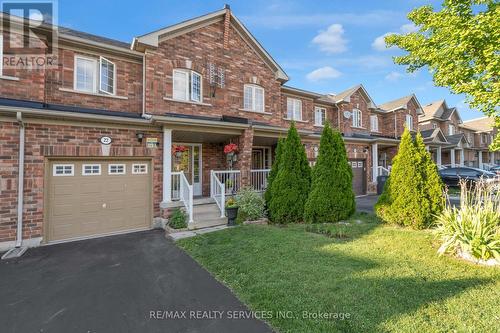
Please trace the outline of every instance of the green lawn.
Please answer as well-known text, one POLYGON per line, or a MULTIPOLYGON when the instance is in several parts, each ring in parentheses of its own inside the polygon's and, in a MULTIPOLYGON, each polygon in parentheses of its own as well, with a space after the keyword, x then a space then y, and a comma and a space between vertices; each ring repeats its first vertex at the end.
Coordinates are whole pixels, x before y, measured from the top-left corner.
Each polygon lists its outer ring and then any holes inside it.
POLYGON ((243 226, 179 241, 179 245, 189 253, 221 281, 232 289, 238 297, 254 311, 271 311, 274 318, 267 320, 279 332, 363 332, 386 331, 409 332, 500 332, 500 268, 481 267, 450 257, 437 257, 433 235, 427 231, 415 231, 377 224, 373 217, 358 214, 349 225, 325 227, 308 232, 303 224, 285 227, 265 226, 243 226), (303 312, 349 313, 349 319, 302 319, 303 312), (274 314, 278 311, 292 311, 294 318, 279 318, 274 314), (321 234, 326 228, 332 231, 321 234), (361 225, 354 220, 362 220, 361 225))

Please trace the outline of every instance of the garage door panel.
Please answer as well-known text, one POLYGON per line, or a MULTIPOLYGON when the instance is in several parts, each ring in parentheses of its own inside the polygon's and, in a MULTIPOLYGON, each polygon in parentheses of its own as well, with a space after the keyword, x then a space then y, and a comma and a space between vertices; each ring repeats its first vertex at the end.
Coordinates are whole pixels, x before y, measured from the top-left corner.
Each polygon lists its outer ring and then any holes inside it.
MULTIPOLYGON (((52 162, 49 166, 51 171, 54 164, 74 164, 74 175, 58 176, 50 173, 48 183, 49 192, 46 196, 48 203, 48 241, 55 241, 76 238, 149 227, 151 219, 150 215, 152 195, 151 190, 151 174, 131 174, 132 163, 124 161, 70 161, 52 162), (94 174, 82 175, 82 164, 101 164, 101 174, 94 174), (108 163, 119 164, 125 164, 126 174, 108 174, 108 163)), ((150 166, 146 169, 151 170, 150 166)))

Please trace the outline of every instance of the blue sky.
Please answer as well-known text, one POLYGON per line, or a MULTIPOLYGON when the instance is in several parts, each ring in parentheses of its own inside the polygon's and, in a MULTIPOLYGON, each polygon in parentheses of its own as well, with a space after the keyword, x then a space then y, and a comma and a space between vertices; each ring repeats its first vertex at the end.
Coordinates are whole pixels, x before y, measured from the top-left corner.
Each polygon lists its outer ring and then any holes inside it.
POLYGON ((274 0, 234 1, 195 1, 191 0, 177 1, 155 0, 142 1, 114 0, 103 1, 91 0, 81 1, 59 0, 59 25, 129 42, 136 36, 197 16, 223 8, 224 3, 229 3, 232 10, 283 68, 291 78, 287 85, 322 93, 339 92, 359 83, 364 85, 377 104, 415 93, 423 105, 438 99, 446 99, 449 106, 457 106, 464 120, 482 116, 480 112, 469 109, 462 95, 452 95, 447 88, 434 87, 431 76, 425 68, 414 74, 405 73, 405 67, 393 64, 391 57, 402 51, 385 49, 380 37, 389 32, 407 32, 413 28, 406 16, 411 9, 430 3, 436 8, 441 7, 441 1, 408 0, 404 1, 389 0, 379 1, 342 1, 338 0, 322 1, 274 0))

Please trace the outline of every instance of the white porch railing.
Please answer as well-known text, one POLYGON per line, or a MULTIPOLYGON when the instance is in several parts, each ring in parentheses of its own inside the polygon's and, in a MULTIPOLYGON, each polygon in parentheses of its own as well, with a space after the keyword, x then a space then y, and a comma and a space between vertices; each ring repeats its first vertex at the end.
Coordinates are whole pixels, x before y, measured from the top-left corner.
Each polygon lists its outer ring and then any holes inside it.
MULTIPOLYGON (((236 194, 239 190, 241 186, 241 175, 240 170, 226 170, 218 171, 212 170, 211 173, 218 179, 220 183, 224 184, 225 191, 226 195, 232 195, 236 194)), ((212 184, 214 182, 211 182, 211 186, 212 184)))
POLYGON ((186 209, 188 215, 188 219, 189 223, 193 223, 193 186, 189 184, 188 180, 183 172, 172 172, 172 189, 174 189, 174 184, 178 189, 177 194, 178 192, 178 200, 182 201, 186 209), (173 181, 176 180, 176 182, 173 181))
POLYGON ((256 191, 261 192, 265 191, 267 189, 269 172, 270 172, 270 169, 259 169, 255 170, 251 170, 250 175, 252 176, 250 177, 251 185, 252 189, 256 191))
POLYGON ((379 172, 377 172, 379 176, 388 176, 390 174, 390 170, 382 166, 378 166, 378 170, 377 171, 379 172))
POLYGON ((212 170, 211 173, 211 184, 210 182, 211 188, 210 186, 211 192, 211 198, 213 198, 216 202, 216 203, 219 208, 221 213, 221 217, 225 217, 225 199, 226 193, 225 188, 225 184, 220 181, 216 172, 212 170))
POLYGON ((177 201, 175 200, 180 200, 180 176, 181 172, 172 172, 171 175, 171 196, 172 200, 177 201))

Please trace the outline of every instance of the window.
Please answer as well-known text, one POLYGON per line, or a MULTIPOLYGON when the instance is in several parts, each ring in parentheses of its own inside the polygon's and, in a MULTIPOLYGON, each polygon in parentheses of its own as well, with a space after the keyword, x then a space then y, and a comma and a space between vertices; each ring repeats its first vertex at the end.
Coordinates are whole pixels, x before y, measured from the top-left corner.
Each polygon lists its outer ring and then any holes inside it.
POLYGON ((115 64, 110 61, 106 58, 100 57, 100 67, 99 65, 100 71, 100 91, 104 93, 114 95, 115 93, 115 64))
POLYGON ((287 98, 287 119, 294 120, 302 120, 302 101, 297 99, 289 98, 287 98))
POLYGON ((264 89, 258 86, 252 85, 244 85, 244 109, 254 111, 260 112, 264 112, 264 89))
POLYGON ((314 116, 315 122, 315 126, 324 126, 324 125, 326 121, 326 109, 318 107, 315 107, 315 118, 314 116))
POLYGON ((105 58, 100 57, 99 62, 97 59, 80 56, 75 56, 74 81, 74 89, 80 91, 95 93, 101 92, 105 94, 115 95, 116 79, 116 67, 114 63, 105 58))
POLYGON ((370 125, 371 131, 376 132, 380 131, 379 130, 378 125, 378 116, 376 115, 371 115, 370 118, 370 125))
POLYGON ((108 173, 111 174, 118 174, 122 175, 126 173, 125 170, 125 164, 109 164, 108 167, 108 173))
POLYGON ((405 122, 406 126, 408 129, 409 130, 413 130, 413 119, 412 115, 407 114, 406 117, 405 122))
POLYGON ((448 127, 448 135, 454 135, 455 133, 455 128, 453 124, 449 124, 448 127))
POLYGON ((188 101, 202 102, 202 76, 196 72, 187 70, 174 69, 173 74, 173 99, 179 100, 188 101))
POLYGON ((74 89, 76 90, 90 92, 96 92, 96 76, 97 60, 89 58, 84 58, 79 56, 75 58, 75 70, 74 89))
POLYGON ((362 126, 362 114, 360 110, 358 109, 353 109, 352 118, 352 127, 356 127, 361 128, 362 126))
POLYGON ((432 124, 432 128, 435 129, 437 128, 437 124, 433 122, 432 124))
POLYGON ((132 167, 132 174, 147 174, 148 172, 147 168, 147 164, 133 164, 132 167))
POLYGON ((101 173, 101 165, 99 164, 83 164, 82 167, 82 175, 100 175, 101 173))
POLYGON ((74 174, 74 165, 72 164, 54 164, 53 167, 53 176, 73 176, 74 174))

